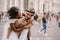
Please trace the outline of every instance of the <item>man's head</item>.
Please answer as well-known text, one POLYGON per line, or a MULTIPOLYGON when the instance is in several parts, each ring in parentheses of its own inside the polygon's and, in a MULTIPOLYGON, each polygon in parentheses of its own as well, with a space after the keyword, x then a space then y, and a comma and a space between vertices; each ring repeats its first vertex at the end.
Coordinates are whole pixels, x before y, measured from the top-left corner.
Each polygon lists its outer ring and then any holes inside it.
POLYGON ((31 14, 33 17, 35 13, 35 11, 30 10, 26 10, 26 12, 31 14))
POLYGON ((33 14, 29 13, 23 14, 25 13, 21 14, 24 16, 26 20, 29 19, 31 19, 32 15, 33 14))
POLYGON ((46 15, 46 13, 42 13, 45 15, 46 15))

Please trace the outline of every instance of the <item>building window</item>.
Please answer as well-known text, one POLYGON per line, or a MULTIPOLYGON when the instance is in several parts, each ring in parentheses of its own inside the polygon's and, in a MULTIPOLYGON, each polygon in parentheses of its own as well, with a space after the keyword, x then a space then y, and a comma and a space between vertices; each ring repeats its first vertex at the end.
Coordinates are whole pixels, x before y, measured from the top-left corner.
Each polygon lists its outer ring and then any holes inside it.
POLYGON ((28 0, 24 0, 24 10, 28 9, 28 0))
POLYGON ((11 9, 10 8, 10 7, 15 6, 15 0, 7 0, 7 10, 11 9))
POLYGON ((20 0, 18 0, 18 7, 20 10, 20 0))
POLYGON ((10 7, 10 0, 7 0, 7 11, 10 7))
POLYGON ((15 0, 12 0, 12 6, 15 6, 15 0))

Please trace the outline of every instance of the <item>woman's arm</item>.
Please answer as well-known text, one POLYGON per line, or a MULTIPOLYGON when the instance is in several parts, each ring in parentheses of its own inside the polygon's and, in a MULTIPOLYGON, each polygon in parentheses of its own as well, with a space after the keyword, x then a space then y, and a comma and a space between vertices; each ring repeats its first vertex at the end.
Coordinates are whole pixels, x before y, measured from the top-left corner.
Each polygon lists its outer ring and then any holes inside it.
POLYGON ((15 31, 20 31, 24 29, 25 27, 26 26, 32 22, 34 20, 31 20, 25 24, 22 25, 21 28, 16 29, 15 25, 13 24, 15 23, 12 23, 10 24, 12 29, 15 31))
POLYGON ((14 24, 15 23, 12 23, 10 24, 12 29, 17 32, 18 31, 20 31, 24 29, 24 27, 17 29, 16 28, 14 24))
POLYGON ((28 22, 25 22, 18 26, 23 27, 31 23, 32 23, 33 20, 29 20, 28 22))

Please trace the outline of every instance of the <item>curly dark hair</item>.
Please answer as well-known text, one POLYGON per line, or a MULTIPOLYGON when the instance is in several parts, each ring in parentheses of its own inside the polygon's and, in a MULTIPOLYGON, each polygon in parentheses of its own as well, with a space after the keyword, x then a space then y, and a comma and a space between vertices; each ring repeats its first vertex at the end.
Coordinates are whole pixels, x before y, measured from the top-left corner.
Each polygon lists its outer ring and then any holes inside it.
POLYGON ((18 14, 18 10, 20 10, 16 7, 11 7, 9 11, 8 9, 9 16, 11 16, 11 18, 15 18, 18 14))

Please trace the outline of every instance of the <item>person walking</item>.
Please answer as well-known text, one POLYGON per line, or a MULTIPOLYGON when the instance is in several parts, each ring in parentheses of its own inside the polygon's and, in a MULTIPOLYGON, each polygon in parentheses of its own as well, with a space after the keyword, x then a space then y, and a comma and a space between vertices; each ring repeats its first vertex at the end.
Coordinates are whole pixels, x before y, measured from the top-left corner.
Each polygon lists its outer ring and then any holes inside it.
POLYGON ((34 16, 34 20, 37 21, 38 17, 38 15, 36 13, 34 16))
POLYGON ((42 19, 43 25, 43 29, 41 31, 45 30, 44 31, 44 34, 47 35, 46 32, 46 26, 47 28, 46 23, 47 23, 46 18, 46 13, 42 14, 44 15, 42 19))
POLYGON ((60 15, 59 13, 58 20, 58 25, 60 29, 60 15))

